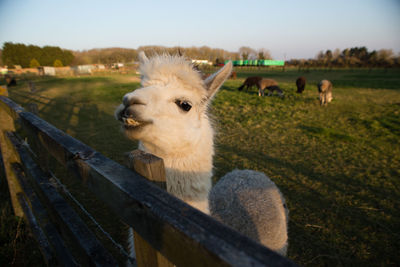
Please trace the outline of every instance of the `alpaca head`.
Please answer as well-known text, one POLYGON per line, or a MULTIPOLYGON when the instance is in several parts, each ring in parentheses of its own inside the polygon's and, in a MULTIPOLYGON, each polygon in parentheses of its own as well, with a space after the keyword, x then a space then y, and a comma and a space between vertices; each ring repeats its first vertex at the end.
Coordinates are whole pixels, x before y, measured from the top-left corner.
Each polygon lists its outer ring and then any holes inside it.
POLYGON ((207 107, 210 101, 231 72, 233 64, 229 63, 216 73, 203 81, 199 72, 193 69, 192 65, 181 56, 159 55, 148 59, 143 52, 139 54, 140 62, 141 83, 142 87, 127 94, 123 97, 123 103, 116 109, 115 117, 123 123, 123 130, 128 138, 140 140, 146 148, 157 155, 162 156, 166 153, 174 153, 174 151, 183 151, 206 136, 212 139, 212 130, 207 115, 207 107))

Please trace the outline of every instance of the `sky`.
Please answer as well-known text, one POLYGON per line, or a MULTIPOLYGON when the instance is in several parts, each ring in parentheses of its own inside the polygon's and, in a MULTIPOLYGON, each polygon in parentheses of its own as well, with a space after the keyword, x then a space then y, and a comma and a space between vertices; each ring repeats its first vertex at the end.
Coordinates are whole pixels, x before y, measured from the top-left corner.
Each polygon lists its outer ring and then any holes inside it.
POLYGON ((74 50, 86 50, 97 48, 119 47, 136 49, 141 46, 150 45, 191 47, 207 46, 213 48, 219 48, 236 53, 240 47, 245 46, 255 49, 267 49, 274 59, 314 58, 319 51, 349 48, 359 46, 366 46, 369 50, 392 49, 396 54, 400 53, 400 0, 231 0, 227 1, 215 0, 192 1, 188 0, 144 0, 140 1, 106 0, 0 0, 0 47, 5 42, 21 43, 42 46, 49 45, 74 50))

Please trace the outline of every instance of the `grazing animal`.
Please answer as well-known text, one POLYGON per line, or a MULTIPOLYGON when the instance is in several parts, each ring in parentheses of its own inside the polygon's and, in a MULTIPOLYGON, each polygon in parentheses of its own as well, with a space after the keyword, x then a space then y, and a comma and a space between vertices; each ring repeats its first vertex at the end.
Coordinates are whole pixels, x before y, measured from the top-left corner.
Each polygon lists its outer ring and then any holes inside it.
POLYGON ((332 84, 330 81, 326 80, 322 80, 318 85, 318 89, 319 95, 320 105, 327 105, 332 99, 332 84))
MULTIPOLYGON (((208 107, 215 94, 229 76, 232 69, 232 62, 227 64, 217 72, 203 80, 199 72, 194 69, 190 62, 179 56, 159 55, 148 59, 142 51, 139 55, 140 60, 141 88, 127 94, 123 98, 123 103, 116 110, 115 115, 117 119, 123 123, 122 129, 127 137, 131 139, 139 140, 139 149, 163 158, 165 164, 167 191, 183 201, 209 215, 209 196, 213 166, 214 144, 214 132, 208 116, 208 107)), ((260 207, 251 202, 248 209, 253 209, 255 213, 264 213, 279 217, 285 207, 269 211, 265 204, 260 207)), ((266 200, 271 198, 264 190, 261 195, 253 196, 266 200)), ((221 197, 233 197, 229 192, 221 192, 221 197)), ((233 179, 231 185, 235 188, 241 186, 233 179)), ((287 221, 282 219, 279 223, 287 225, 287 221)), ((248 180, 258 179, 249 175, 248 180)), ((268 235, 257 240, 269 239, 268 235)), ((258 190, 253 190, 253 194, 258 194, 258 190)), ((241 231, 240 232, 251 237, 248 233, 241 231)), ((132 233, 128 240, 132 241, 132 233)), ((231 205, 230 209, 237 209, 231 205)), ((247 202, 240 205, 246 206, 247 202)), ((268 229, 275 229, 273 226, 268 229)))
POLYGON ((6 83, 8 87, 12 87, 17 85, 16 79, 13 77, 7 74, 5 76, 6 83))
POLYGON ((238 89, 240 91, 244 89, 244 88, 248 89, 254 86, 258 86, 258 82, 262 80, 263 78, 258 76, 254 76, 252 77, 248 77, 244 82, 238 89))
POLYGON ((258 82, 257 85, 257 86, 259 90, 259 96, 264 96, 265 94, 265 89, 269 90, 268 91, 268 96, 272 95, 275 90, 281 98, 282 97, 284 96, 283 92, 278 85, 279 84, 275 81, 276 80, 263 78, 263 79, 258 82))
POLYGON ((297 89, 297 93, 302 93, 304 91, 306 83, 306 81, 305 77, 301 76, 297 78, 296 83, 297 89))

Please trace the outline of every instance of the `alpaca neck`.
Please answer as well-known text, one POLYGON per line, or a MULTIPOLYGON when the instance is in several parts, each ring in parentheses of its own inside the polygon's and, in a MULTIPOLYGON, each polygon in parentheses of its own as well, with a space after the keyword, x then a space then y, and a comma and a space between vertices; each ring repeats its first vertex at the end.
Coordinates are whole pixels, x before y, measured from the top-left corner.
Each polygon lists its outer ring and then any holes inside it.
POLYGON ((198 141, 186 145, 184 150, 180 150, 179 153, 167 153, 168 149, 164 149, 151 143, 139 142, 139 149, 155 155, 163 159, 166 172, 167 191, 177 197, 189 204, 201 210, 206 213, 209 213, 208 208, 208 194, 211 188, 212 167, 212 158, 214 153, 212 133, 210 130, 210 134, 202 136, 198 141))

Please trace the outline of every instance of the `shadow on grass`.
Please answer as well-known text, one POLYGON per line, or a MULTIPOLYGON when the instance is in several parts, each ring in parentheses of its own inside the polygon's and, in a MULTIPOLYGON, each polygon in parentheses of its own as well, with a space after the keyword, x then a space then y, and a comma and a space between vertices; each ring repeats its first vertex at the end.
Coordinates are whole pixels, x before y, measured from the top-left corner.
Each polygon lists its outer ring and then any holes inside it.
MULTIPOLYGON (((272 173, 271 177, 282 191, 287 201, 290 213, 289 218, 293 218, 289 223, 289 257, 302 264, 318 264, 326 265, 328 261, 331 265, 366 264, 385 262, 395 262, 400 258, 393 244, 400 245, 400 234, 397 229, 400 229, 400 224, 398 218, 388 219, 387 214, 395 214, 396 210, 381 205, 379 200, 388 199, 398 203, 393 206, 400 205, 398 191, 385 187, 376 187, 367 182, 340 172, 334 174, 317 171, 300 163, 295 163, 253 151, 225 145, 218 145, 216 154, 223 159, 219 160, 215 176, 220 177, 225 174, 218 170, 230 170, 232 163, 229 159, 220 154, 233 154, 252 160, 257 169, 265 172, 272 173), (291 245, 296 248, 296 252, 291 250, 291 245), (280 173, 285 169, 287 173, 280 173), (320 259, 314 256, 321 255, 320 259), (358 229, 363 227, 365 231, 358 229)), ((318 133, 322 130, 310 128, 314 132, 318 133)), ((330 165, 330 162, 324 162, 320 164, 330 165)), ((240 169, 244 166, 236 165, 240 169)))
POLYGON ((319 137, 330 140, 337 141, 350 141, 348 142, 355 140, 351 136, 344 134, 340 133, 337 131, 333 129, 320 127, 309 126, 303 125, 297 126, 304 131, 309 135, 319 137))

